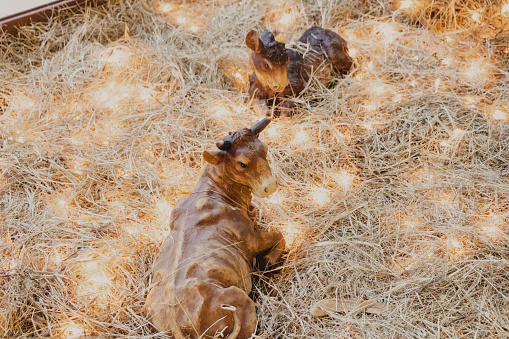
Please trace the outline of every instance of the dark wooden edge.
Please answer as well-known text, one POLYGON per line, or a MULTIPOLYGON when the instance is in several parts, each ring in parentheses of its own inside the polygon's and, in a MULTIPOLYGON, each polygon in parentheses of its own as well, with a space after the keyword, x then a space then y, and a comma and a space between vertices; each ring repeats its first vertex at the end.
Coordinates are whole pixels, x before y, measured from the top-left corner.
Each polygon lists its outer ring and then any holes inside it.
POLYGON ((31 23, 47 21, 57 10, 67 7, 92 5, 91 6, 97 5, 108 0, 56 0, 44 5, 5 17, 0 19, 0 32, 2 31, 8 33, 15 34, 19 27, 30 25, 31 23))

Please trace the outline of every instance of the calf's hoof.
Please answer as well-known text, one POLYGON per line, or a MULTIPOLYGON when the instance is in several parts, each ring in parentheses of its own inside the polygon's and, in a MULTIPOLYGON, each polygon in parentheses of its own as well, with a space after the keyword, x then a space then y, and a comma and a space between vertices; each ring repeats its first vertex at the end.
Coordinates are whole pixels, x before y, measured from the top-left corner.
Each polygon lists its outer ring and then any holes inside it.
POLYGON ((282 109, 280 115, 281 118, 291 118, 293 115, 293 110, 286 109, 282 109))
POLYGON ((281 119, 282 118, 290 118, 292 117, 294 113, 294 109, 295 105, 293 101, 289 100, 285 100, 281 105, 279 109, 281 119))

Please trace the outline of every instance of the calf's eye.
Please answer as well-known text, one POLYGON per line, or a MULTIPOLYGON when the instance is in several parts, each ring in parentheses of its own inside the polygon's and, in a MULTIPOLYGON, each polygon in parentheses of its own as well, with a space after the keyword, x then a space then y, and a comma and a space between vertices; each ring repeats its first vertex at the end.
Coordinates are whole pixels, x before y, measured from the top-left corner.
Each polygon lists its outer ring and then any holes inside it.
POLYGON ((247 168, 248 165, 246 164, 241 162, 240 165, 242 168, 247 168))

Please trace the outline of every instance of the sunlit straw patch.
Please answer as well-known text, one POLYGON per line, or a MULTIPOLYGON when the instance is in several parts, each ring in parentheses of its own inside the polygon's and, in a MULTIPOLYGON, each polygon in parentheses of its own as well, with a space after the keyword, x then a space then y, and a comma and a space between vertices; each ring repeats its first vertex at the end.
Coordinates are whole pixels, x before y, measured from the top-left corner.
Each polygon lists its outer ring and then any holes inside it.
POLYGON ((445 149, 447 149, 451 147, 452 146, 450 142, 447 140, 441 140, 439 144, 445 149))
POLYGON ((357 58, 359 55, 359 50, 355 47, 353 45, 349 44, 348 53, 353 59, 357 59, 357 58))
POLYGON ((274 30, 282 31, 286 31, 290 29, 297 24, 299 17, 297 6, 297 4, 293 4, 289 2, 281 2, 270 8, 264 19, 270 23, 274 30))
POLYGON ((379 127, 380 123, 377 121, 372 119, 372 120, 365 121, 360 124, 360 125, 366 132, 370 133, 374 131, 379 127))
POLYGON ((398 29, 393 23, 387 22, 380 22, 375 26, 374 31, 377 36, 381 38, 381 42, 385 45, 386 45, 390 44, 396 40, 398 33, 398 29))
POLYGON ((487 106, 486 112, 491 119, 496 122, 505 122, 509 120, 509 112, 506 108, 506 105, 502 105, 498 104, 488 107, 487 106))
POLYGON ((434 201, 440 205, 447 208, 453 208, 457 206, 458 202, 458 197, 451 192, 446 190, 433 189, 435 190, 430 190, 426 193, 426 197, 432 201, 434 201))
POLYGON ((282 133, 281 129, 282 131, 281 125, 274 122, 272 122, 269 126, 269 127, 264 130, 263 136, 267 137, 268 140, 273 142, 277 142, 281 137, 282 133))
POLYGON ((287 247, 290 248, 300 245, 302 243, 304 234, 305 234, 306 228, 302 222, 291 220, 285 221, 278 223, 278 227, 281 231, 285 240, 287 247))
MULTIPOLYGON (((506 3, 502 5, 501 9, 501 13, 504 15, 508 15, 509 13, 509 3, 506 3)), ((505 0, 504 2, 506 2, 505 0)))
POLYGON ((13 271, 17 269, 20 263, 20 262, 19 258, 13 256, 5 255, 0 258, 0 272, 12 273, 13 271))
POLYGON ((178 5, 174 3, 162 1, 155 2, 155 10, 168 21, 172 24, 190 33, 199 33, 204 27, 204 18, 203 14, 207 12, 206 8, 200 2, 192 3, 185 3, 178 5))
POLYGON ((480 98, 476 96, 470 95, 466 95, 461 98, 464 105, 471 108, 476 108, 479 102, 480 102, 480 98))
POLYGON ((133 176, 132 172, 128 169, 121 166, 117 166, 114 171, 116 175, 125 178, 132 178, 133 176))
POLYGON ((336 187, 344 191, 346 191, 354 187, 354 186, 358 180, 358 177, 354 174, 346 170, 339 170, 339 171, 332 173, 331 176, 337 186, 336 187))
POLYGON ((89 92, 90 97, 89 101, 96 106, 102 108, 106 108, 112 110, 118 110, 122 104, 127 104, 130 99, 130 94, 134 93, 134 89, 133 86, 118 81, 112 80, 103 85, 96 88, 89 92))
POLYGON ((33 141, 38 139, 44 134, 39 130, 34 129, 26 123, 26 117, 19 119, 12 120, 6 119, 9 122, 5 125, 2 123, 6 120, 0 122, 2 129, 2 140, 6 140, 11 143, 26 144, 33 143, 33 141))
POLYGON ((464 240, 456 236, 452 235, 445 239, 443 245, 446 255, 449 260, 456 261, 463 257, 467 253, 468 249, 467 245, 464 240))
POLYGON ((406 216, 402 221, 401 225, 403 229, 408 230, 412 230, 416 229, 420 221, 418 217, 412 216, 406 216))
POLYGON ((89 166, 89 162, 86 160, 82 158, 78 157, 73 157, 75 158, 70 159, 68 165, 70 171, 76 175, 80 176, 84 174, 86 174, 85 173, 89 166))
POLYGON ((352 136, 352 132, 349 128, 345 128, 345 127, 340 126, 335 128, 334 127, 334 132, 333 134, 336 139, 337 143, 338 142, 346 143, 350 141, 352 136))
POLYGON ((391 92, 391 90, 390 86, 384 83, 380 82, 373 82, 369 84, 367 84, 368 90, 371 93, 378 95, 384 95, 390 92, 391 92))
POLYGON ((347 28, 346 29, 340 28, 337 32, 340 36, 344 38, 349 42, 357 39, 357 30, 353 29, 347 28))
POLYGON ((233 66, 231 67, 230 67, 226 70, 227 76, 230 80, 230 81, 234 83, 236 88, 241 89, 247 88, 247 87, 249 83, 249 78, 250 72, 248 69, 241 67, 237 66, 233 66))
POLYGON ((235 114, 232 109, 228 107, 225 105, 218 104, 211 107, 209 111, 214 117, 222 119, 223 118, 228 118, 234 115, 235 114))
MULTIPOLYGON (((261 135, 261 138, 268 141, 272 143, 271 148, 279 148, 291 144, 295 136, 295 126, 292 122, 288 120, 284 120, 276 119, 271 122, 261 135), (280 142, 284 139, 284 143, 280 142)), ((310 136, 307 130, 303 129, 305 130, 297 136, 298 139, 295 144, 299 144, 301 141, 305 141, 310 136)))
POLYGON ((144 149, 143 152, 144 157, 149 160, 154 160, 156 157, 156 152, 150 147, 148 147, 144 149))
POLYGON ((396 222, 395 227, 399 229, 403 233, 407 232, 410 233, 419 230, 423 224, 424 220, 419 211, 417 207, 411 205, 407 205, 402 209, 396 209, 393 217, 396 222))
POLYGON ((37 102, 36 98, 33 97, 20 91, 16 91, 15 93, 8 98, 9 103, 8 107, 16 112, 24 112, 32 109, 36 107, 37 102))
POLYGON ((405 97, 404 94, 400 93, 395 93, 392 98, 392 101, 396 103, 401 103, 405 97))
POLYGON ((157 200, 157 201, 155 205, 156 208, 160 216, 160 217, 167 218, 169 217, 171 213, 173 208, 173 204, 170 203, 166 198, 162 197, 157 200))
POLYGON ((395 0, 395 5, 396 9, 400 10, 406 13, 411 13, 413 14, 423 9, 421 8, 427 3, 423 0, 397 0, 396 2, 395 0))
POLYGON ((141 231, 140 228, 133 224, 125 224, 123 227, 124 232, 132 236, 136 235, 141 231))
POLYGON ((414 170, 410 170, 410 182, 420 184, 418 183, 432 182, 435 176, 428 168, 424 168, 420 167, 414 170))
POLYGON ((451 57, 446 57, 442 59, 441 64, 443 66, 444 66, 448 67, 453 65, 454 59, 451 57))
MULTIPOLYGON (((94 127, 88 129, 84 128, 74 127, 70 132, 69 138, 69 142, 74 146, 82 148, 87 148, 99 140, 95 138, 97 133, 94 127)), ((100 138, 105 137, 102 133, 100 138)))
POLYGON ((158 164, 158 168, 159 178, 162 180, 172 180, 178 178, 181 176, 183 171, 184 171, 182 162, 171 160, 163 160, 158 164))
POLYGON ((459 128, 455 128, 452 132, 451 138, 452 137, 457 139, 460 138, 465 135, 466 131, 463 130, 459 128))
POLYGON ((482 10, 478 10, 480 11, 473 11, 471 14, 471 18, 475 23, 479 24, 481 23, 482 15, 482 10))
POLYGON ((267 198, 267 201, 273 204, 279 205, 283 205, 285 203, 286 197, 281 191, 281 189, 277 189, 279 190, 272 194, 267 198))
POLYGON ((180 6, 175 4, 171 2, 163 1, 159 1, 155 2, 155 8, 158 12, 166 14, 166 13, 170 13, 178 10, 180 6))
POLYGON ((13 138, 9 138, 9 140, 14 140, 19 143, 25 143, 25 142, 27 139, 23 132, 19 130, 15 132, 16 134, 17 135, 13 138))
POLYGON ((500 109, 495 109, 491 112, 491 116, 493 120, 502 121, 506 121, 507 119, 507 112, 504 111, 500 109))
POLYGON ((491 225, 485 225, 481 227, 481 231, 487 236, 494 240, 498 240, 499 239, 503 236, 504 232, 503 231, 499 226, 491 225))
POLYGON ((115 211, 120 209, 120 211, 124 208, 125 208, 127 200, 127 197, 119 192, 107 192, 106 200, 110 208, 115 211))
POLYGON ((73 201, 71 197, 67 194, 65 193, 55 193, 55 194, 48 196, 50 203, 55 211, 57 211, 64 216, 69 214, 70 213, 73 206, 73 201))
POLYGON ((151 227, 144 231, 148 236, 150 239, 158 243, 162 243, 163 242, 167 239, 171 232, 169 228, 169 219, 167 219, 163 224, 162 221, 160 227, 156 228, 155 227, 151 227))
POLYGON ((492 214, 488 216, 481 218, 478 222, 478 226, 482 234, 492 240, 495 241, 501 240, 504 236, 506 222, 503 215, 494 215, 492 214))
POLYGON ((114 278, 109 271, 107 265, 109 264, 106 262, 95 260, 91 260, 80 264, 77 272, 75 272, 77 280, 79 278, 80 283, 76 288, 76 294, 78 298, 87 303, 92 300, 96 300, 95 307, 101 308, 109 301, 113 294, 113 282, 114 278))
POLYGON ((195 24, 191 24, 188 29, 189 29, 189 31, 193 33, 197 33, 201 31, 202 27, 201 25, 195 24))
POLYGON ((277 23, 285 27, 290 25, 295 21, 295 17, 291 11, 288 12, 282 13, 277 23))
POLYGON ((108 287, 112 282, 112 278, 107 276, 104 272, 102 272, 89 278, 89 280, 92 284, 93 288, 91 288, 95 291, 99 291, 100 289, 108 287))
POLYGON ((409 254, 402 257, 397 258, 391 266, 392 270, 398 273, 403 273, 412 269, 420 265, 426 264, 431 257, 432 259, 434 253, 432 248, 426 248, 422 249, 415 249, 409 254))
POLYGON ((86 334, 86 327, 74 321, 70 320, 65 322, 64 323, 61 327, 60 331, 60 335, 63 337, 71 339, 72 338, 79 338, 86 334))
POLYGON ((88 112, 89 106, 81 98, 73 97, 69 97, 66 103, 61 106, 57 107, 45 112, 45 116, 52 120, 78 121, 84 118, 88 112))
POLYGON ((474 58, 466 62, 460 71, 460 75, 466 78, 470 81, 479 85, 485 86, 489 83, 494 80, 495 67, 491 63, 489 59, 485 58, 474 58))
POLYGON ((310 147, 314 144, 312 135, 309 130, 304 128, 301 128, 296 130, 291 140, 291 143, 296 146, 303 147, 310 147))
POLYGON ((119 70, 128 68, 133 66, 134 58, 133 52, 129 48, 125 46, 118 46, 116 47, 108 48, 101 52, 100 59, 99 59, 101 63, 105 69, 115 69, 119 70))
POLYGON ((50 255, 51 262, 56 266, 59 267, 65 259, 69 256, 69 252, 67 248, 60 246, 59 246, 52 249, 50 255))
POLYGON ((113 118, 108 119, 104 119, 100 124, 100 129, 96 130, 94 134, 94 141, 101 141, 102 144, 106 146, 110 144, 111 141, 117 138, 122 135, 125 130, 124 123, 113 118))
POLYGON ((317 207, 325 207, 331 203, 331 191, 324 187, 320 187, 316 186, 310 189, 308 194, 307 196, 307 200, 312 204, 317 207))
POLYGON ((113 78, 112 78, 100 84, 93 86, 85 92, 84 98, 89 104, 98 109, 103 110, 107 110, 117 112, 122 109, 130 108, 134 109, 155 107, 160 105, 160 99, 164 94, 163 90, 162 92, 141 84, 135 84, 113 78))

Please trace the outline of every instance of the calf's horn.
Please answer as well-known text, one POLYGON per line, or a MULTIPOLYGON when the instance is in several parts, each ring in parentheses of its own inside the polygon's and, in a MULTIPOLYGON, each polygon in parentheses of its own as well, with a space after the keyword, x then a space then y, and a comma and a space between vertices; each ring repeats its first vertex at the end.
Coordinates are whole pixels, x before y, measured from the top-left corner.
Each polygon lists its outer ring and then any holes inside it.
POLYGON ((271 117, 267 117, 262 120, 258 122, 252 127, 250 129, 254 135, 255 134, 257 136, 266 128, 271 121, 271 117))
POLYGON ((268 45, 274 42, 275 40, 274 34, 268 30, 266 28, 262 33, 260 39, 262 41, 263 45, 268 45))
POLYGON ((221 140, 216 142, 216 145, 220 150, 227 151, 231 148, 232 145, 230 141, 227 141, 221 140))

